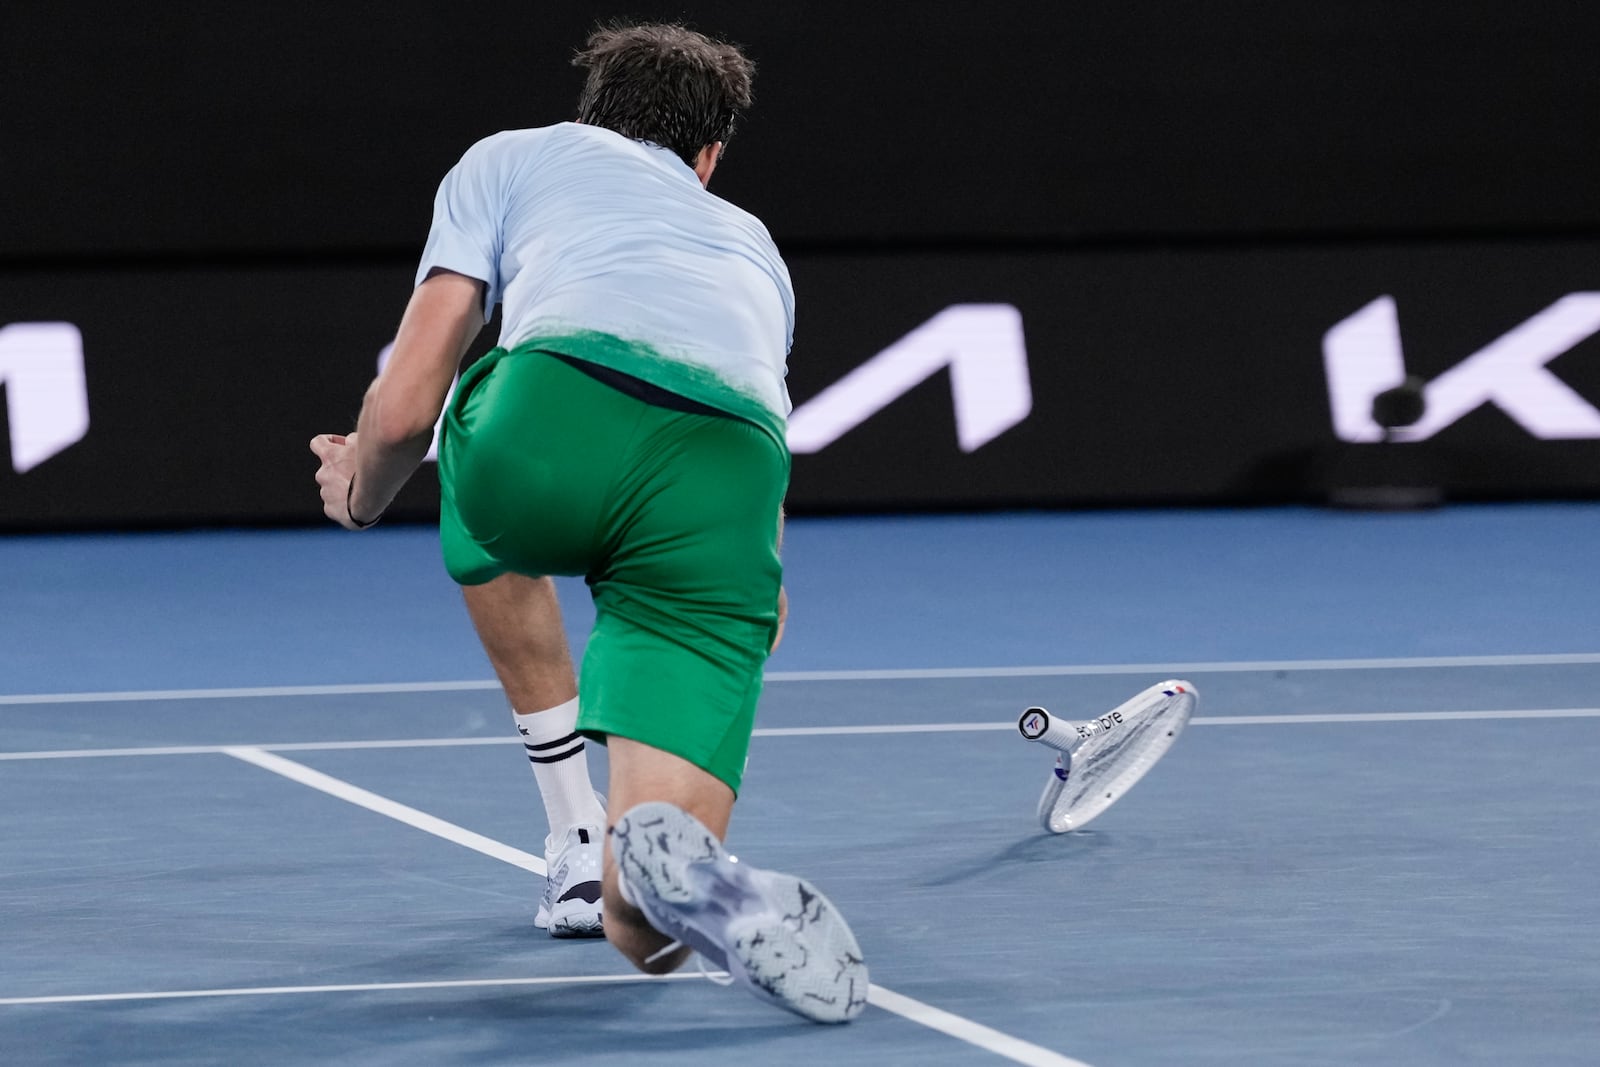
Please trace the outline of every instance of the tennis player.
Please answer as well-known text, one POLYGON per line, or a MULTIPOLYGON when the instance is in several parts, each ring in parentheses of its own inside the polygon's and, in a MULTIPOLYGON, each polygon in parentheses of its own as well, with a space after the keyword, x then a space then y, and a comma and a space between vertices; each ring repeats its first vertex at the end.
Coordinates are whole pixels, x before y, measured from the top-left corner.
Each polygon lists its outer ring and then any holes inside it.
POLYGON ((705 189, 751 96, 752 63, 736 48, 675 25, 643 24, 600 28, 574 62, 588 70, 576 122, 499 133, 472 145, 439 186, 431 229, 390 361, 366 393, 355 433, 313 439, 325 514, 352 531, 373 525, 423 458, 460 361, 497 303, 503 308, 500 345, 465 370, 444 418, 439 457, 442 554, 514 711, 549 817, 547 888, 537 921, 559 937, 602 932, 632 963, 651 974, 674 970, 696 949, 761 997, 817 1021, 847 1021, 864 1008, 869 982, 859 947, 837 910, 805 880, 740 864, 721 847, 744 770, 765 660, 780 635, 785 610, 778 548, 788 475, 786 366, 795 306, 787 269, 762 223, 705 189), (566 646, 550 574, 585 575, 597 612, 578 680, 566 646), (605 743, 610 757, 609 811, 603 811, 590 785, 584 739, 605 743))

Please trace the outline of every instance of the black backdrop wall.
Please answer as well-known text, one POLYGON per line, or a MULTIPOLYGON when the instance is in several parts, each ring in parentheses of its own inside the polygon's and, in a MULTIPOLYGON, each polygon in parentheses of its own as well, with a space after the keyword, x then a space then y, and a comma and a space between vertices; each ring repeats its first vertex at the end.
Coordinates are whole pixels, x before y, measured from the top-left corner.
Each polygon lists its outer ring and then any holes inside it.
MULTIPOLYGON (((711 0, 695 5, 630 4, 628 15, 679 18, 743 43, 759 63, 758 102, 712 188, 764 218, 790 260, 802 308, 790 384, 807 440, 795 459, 793 510, 1315 499, 1341 478, 1390 478, 1392 454, 1457 497, 1600 493, 1600 263, 1600 80, 1593 75, 1600 7, 1552 0, 1174 4, 753 4, 711 0), (1408 372, 1422 377, 1435 423, 1417 441, 1378 443, 1366 410, 1372 395, 1408 372), (875 357, 894 388, 842 378, 875 357)), ((0 17, 0 361, 12 463, 0 463, 0 527, 316 520, 308 437, 347 426, 405 300, 437 180, 470 142, 495 130, 567 119, 580 82, 567 57, 607 7, 492 2, 127 4, 14 0, 0 17)), ((402 497, 401 514, 425 518, 437 504, 430 473, 402 497)))

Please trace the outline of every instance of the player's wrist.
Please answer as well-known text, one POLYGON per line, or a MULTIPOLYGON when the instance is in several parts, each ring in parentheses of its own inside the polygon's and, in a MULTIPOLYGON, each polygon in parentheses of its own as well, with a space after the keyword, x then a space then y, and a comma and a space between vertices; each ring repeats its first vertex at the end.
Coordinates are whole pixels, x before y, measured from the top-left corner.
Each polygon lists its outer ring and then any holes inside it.
POLYGON ((383 516, 382 510, 370 520, 365 521, 357 517, 354 507, 354 494, 355 480, 352 476, 347 489, 347 513, 352 525, 359 529, 366 529, 377 524, 383 516))

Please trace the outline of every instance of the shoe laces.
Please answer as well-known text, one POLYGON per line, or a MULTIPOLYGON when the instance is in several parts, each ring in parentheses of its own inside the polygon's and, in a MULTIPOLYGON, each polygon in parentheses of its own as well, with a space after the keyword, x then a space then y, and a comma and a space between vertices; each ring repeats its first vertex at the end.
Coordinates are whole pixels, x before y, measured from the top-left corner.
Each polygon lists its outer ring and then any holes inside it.
POLYGON ((734 984, 736 978, 729 972, 708 970, 707 961, 704 956, 696 953, 695 958, 700 975, 715 985, 725 987, 734 984))
MULTIPOLYGON (((735 980, 732 974, 726 971, 715 971, 708 969, 707 961, 701 953, 695 952, 693 957, 700 975, 715 985, 726 987, 733 984, 735 980)), ((683 942, 674 940, 644 960, 645 964, 649 964, 683 947, 683 942)))
POLYGON ((644 964, 651 964, 675 951, 683 946, 681 942, 675 940, 670 942, 656 952, 645 958, 644 964))

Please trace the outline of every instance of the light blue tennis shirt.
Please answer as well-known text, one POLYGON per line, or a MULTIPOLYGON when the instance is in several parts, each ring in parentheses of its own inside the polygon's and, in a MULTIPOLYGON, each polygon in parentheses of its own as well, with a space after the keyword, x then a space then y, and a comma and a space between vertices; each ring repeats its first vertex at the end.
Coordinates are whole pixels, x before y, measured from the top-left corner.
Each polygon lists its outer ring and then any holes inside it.
POLYGON ((786 266, 760 220, 705 190, 693 170, 671 151, 591 125, 567 124, 498 133, 474 144, 442 181, 435 200, 433 223, 418 271, 417 285, 438 267, 486 282, 485 319, 502 303, 501 347, 548 341, 551 349, 611 367, 671 391, 776 428, 780 441, 790 402, 784 380, 794 326, 794 294, 786 266))

